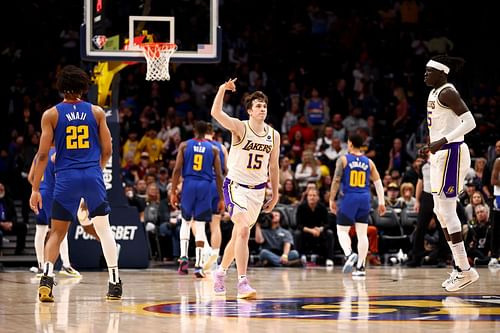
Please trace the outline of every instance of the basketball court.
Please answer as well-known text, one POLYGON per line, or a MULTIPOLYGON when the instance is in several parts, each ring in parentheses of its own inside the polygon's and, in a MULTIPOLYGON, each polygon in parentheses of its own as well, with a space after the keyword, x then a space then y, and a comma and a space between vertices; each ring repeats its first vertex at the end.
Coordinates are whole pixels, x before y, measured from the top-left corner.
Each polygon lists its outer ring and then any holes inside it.
POLYGON ((249 276, 258 293, 257 300, 236 300, 236 271, 232 267, 228 273, 226 297, 212 295, 212 278, 196 279, 193 275, 179 276, 174 268, 164 268, 121 271, 124 291, 122 301, 105 301, 108 272, 82 272, 82 278, 57 276, 57 285, 54 289, 55 303, 40 303, 37 298, 38 278, 28 271, 11 271, 0 274, 0 320, 2 332, 103 332, 108 333, 133 332, 308 332, 399 332, 406 330, 413 332, 498 332, 500 328, 500 288, 498 283, 500 269, 480 268, 480 280, 457 293, 446 293, 440 284, 448 275, 449 269, 389 267, 368 269, 366 280, 353 280, 350 275, 342 274, 339 266, 330 271, 323 267, 277 269, 263 268, 250 268, 249 276))

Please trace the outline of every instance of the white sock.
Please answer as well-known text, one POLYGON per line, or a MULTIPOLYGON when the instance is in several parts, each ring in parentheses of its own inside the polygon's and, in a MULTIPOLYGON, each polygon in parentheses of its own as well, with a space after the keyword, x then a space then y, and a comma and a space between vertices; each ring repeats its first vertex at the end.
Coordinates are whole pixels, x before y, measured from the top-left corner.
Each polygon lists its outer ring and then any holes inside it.
POLYGON ((54 276, 53 267, 54 269, 54 264, 48 261, 44 263, 44 275, 52 277, 54 276))
POLYGON ((49 229, 48 230, 48 225, 36 225, 36 229, 34 241, 35 250, 39 269, 43 269, 44 257, 44 249, 46 236, 49 229))
POLYGON ((67 235, 66 235, 60 245, 60 255, 63 267, 70 267, 69 253, 68 244, 67 235))
POLYGON ((337 233, 340 245, 343 250, 346 257, 350 255, 352 252, 351 243, 351 239, 349 235, 350 226, 347 226, 337 225, 337 233))
POLYGON ((195 267, 201 267, 202 265, 202 255, 203 247, 196 247, 196 256, 195 267))
POLYGON ((109 282, 116 284, 119 280, 118 263, 118 259, 116 243, 112 232, 110 227, 109 220, 109 216, 108 215, 104 216, 97 216, 93 219, 94 227, 99 238, 105 259, 108 267, 109 277, 109 282))
POLYGON ((248 276, 244 275, 240 275, 239 278, 239 282, 240 282, 246 278, 248 276))
POLYGON ((358 252, 358 258, 356 267, 359 269, 360 268, 365 266, 365 262, 368 251, 369 245, 367 234, 368 224, 364 223, 356 223, 355 228, 356 226, 356 231, 358 242, 357 246, 358 252))
POLYGON ((187 221, 183 218, 181 223, 180 232, 180 254, 181 258, 187 258, 188 256, 189 242, 191 230, 191 222, 187 221))
POLYGON ((227 268, 222 267, 222 265, 220 265, 219 267, 218 265, 217 272, 220 273, 221 273, 225 275, 227 272, 227 268))
POLYGON ((462 270, 469 270, 470 266, 464 244, 463 240, 462 242, 456 243, 457 244, 452 244, 451 249, 456 266, 457 266, 462 270))
POLYGON ((220 249, 218 248, 216 249, 212 249, 211 254, 211 256, 216 256, 218 257, 220 249))

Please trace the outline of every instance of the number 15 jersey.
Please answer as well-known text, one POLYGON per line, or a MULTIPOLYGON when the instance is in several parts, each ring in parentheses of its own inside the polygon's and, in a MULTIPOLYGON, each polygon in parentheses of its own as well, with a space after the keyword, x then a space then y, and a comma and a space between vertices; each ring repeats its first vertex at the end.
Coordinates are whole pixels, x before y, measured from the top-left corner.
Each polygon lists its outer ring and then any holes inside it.
POLYGON ((369 158, 363 155, 346 154, 347 163, 344 169, 344 174, 342 178, 342 187, 344 194, 348 194, 353 193, 359 194, 364 193, 370 195, 370 169, 369 158))
POLYGON ((252 129, 247 121, 243 121, 245 127, 245 131, 243 137, 239 142, 233 142, 228 155, 227 165, 228 171, 227 178, 239 184, 252 185, 256 185, 268 182, 268 171, 270 156, 272 150, 274 146, 274 130, 269 125, 265 124, 266 130, 264 135, 259 135, 252 129))
POLYGON ((97 122, 92 111, 92 104, 83 101, 79 101, 74 103, 63 102, 56 105, 58 116, 57 126, 54 130, 54 138, 57 155, 55 165, 55 171, 70 169, 81 169, 100 165, 101 150, 97 122))

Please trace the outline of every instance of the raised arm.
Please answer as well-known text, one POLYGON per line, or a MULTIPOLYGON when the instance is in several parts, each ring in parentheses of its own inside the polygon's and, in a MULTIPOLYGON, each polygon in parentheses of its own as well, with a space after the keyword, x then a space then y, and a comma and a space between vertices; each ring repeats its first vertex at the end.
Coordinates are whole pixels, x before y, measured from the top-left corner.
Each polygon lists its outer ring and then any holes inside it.
POLYGON ((225 113, 222 109, 223 104, 223 100, 226 90, 229 90, 233 92, 236 90, 235 84, 236 78, 235 79, 231 79, 220 85, 214 100, 211 111, 211 116, 213 117, 225 128, 230 131, 239 138, 243 138, 245 129, 243 122, 236 118, 231 117, 225 113))
POLYGON ((112 139, 111 134, 106 121, 106 115, 103 109, 99 106, 93 104, 92 110, 97 122, 99 129, 99 135, 101 150, 101 154, 100 165, 102 169, 104 169, 110 158, 112 154, 112 139))

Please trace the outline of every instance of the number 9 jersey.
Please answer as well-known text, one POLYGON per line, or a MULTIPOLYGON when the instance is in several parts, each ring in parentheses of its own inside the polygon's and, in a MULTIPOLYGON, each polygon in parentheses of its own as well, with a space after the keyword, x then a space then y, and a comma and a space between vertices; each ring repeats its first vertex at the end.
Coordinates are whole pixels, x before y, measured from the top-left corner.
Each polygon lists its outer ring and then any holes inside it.
POLYGON ((56 105, 58 115, 58 119, 54 134, 55 147, 57 152, 57 156, 55 164, 55 171, 70 169, 81 169, 96 166, 100 166, 101 150, 99 140, 99 132, 96 120, 92 111, 92 104, 82 101, 73 103, 63 102, 56 105))

